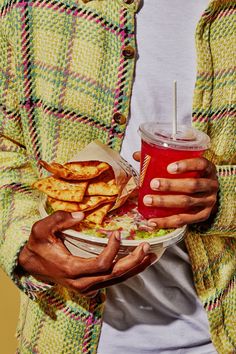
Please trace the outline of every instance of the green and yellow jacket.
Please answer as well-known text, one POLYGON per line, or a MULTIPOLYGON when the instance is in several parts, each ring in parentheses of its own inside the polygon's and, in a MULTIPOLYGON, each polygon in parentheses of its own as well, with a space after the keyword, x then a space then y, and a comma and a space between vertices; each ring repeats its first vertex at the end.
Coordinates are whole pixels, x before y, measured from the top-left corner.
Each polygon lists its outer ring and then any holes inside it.
MULTIPOLYGON (((78 353, 95 354, 99 337, 105 298, 105 290, 92 299, 82 297, 59 286, 53 286, 39 282, 27 274, 20 276, 15 271, 19 252, 28 239, 33 223, 41 218, 38 211, 39 193, 31 188, 32 183, 44 174, 39 165, 39 160, 65 162, 92 140, 98 139, 119 152, 126 127, 135 65, 135 16, 140 0, 0 0, 1 15, 0 21, 0 189, 1 230, 0 247, 0 262, 3 269, 21 290, 21 309, 17 333, 19 340, 19 353, 57 354, 62 353, 78 353)), ((236 154, 235 134, 236 128, 236 1, 211 2, 201 19, 197 28, 196 39, 198 58, 198 70, 193 108, 193 121, 196 126, 210 135, 213 143, 207 157, 217 165, 220 186, 218 211, 215 218, 205 223, 204 228, 197 227, 189 232, 186 241, 192 265, 196 290, 208 314, 212 339, 219 353, 226 354, 236 353, 236 200, 235 196, 236 154)))

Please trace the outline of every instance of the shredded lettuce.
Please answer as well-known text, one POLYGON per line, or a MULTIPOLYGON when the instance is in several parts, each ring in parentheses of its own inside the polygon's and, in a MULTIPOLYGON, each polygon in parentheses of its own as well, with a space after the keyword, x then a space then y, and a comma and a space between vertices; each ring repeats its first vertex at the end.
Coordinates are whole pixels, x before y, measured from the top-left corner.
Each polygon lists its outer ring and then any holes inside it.
MULTIPOLYGON (((94 228, 82 227, 81 232, 86 235, 91 236, 102 238, 110 237, 109 236, 113 230, 120 230, 122 239, 133 240, 137 240, 154 238, 164 236, 174 230, 172 229, 161 229, 150 231, 143 230, 139 226, 139 217, 136 210, 136 218, 130 213, 119 215, 113 215, 105 219, 105 221, 102 226, 95 225, 94 228)), ((46 202, 46 212, 51 215, 54 211, 50 204, 46 202)))

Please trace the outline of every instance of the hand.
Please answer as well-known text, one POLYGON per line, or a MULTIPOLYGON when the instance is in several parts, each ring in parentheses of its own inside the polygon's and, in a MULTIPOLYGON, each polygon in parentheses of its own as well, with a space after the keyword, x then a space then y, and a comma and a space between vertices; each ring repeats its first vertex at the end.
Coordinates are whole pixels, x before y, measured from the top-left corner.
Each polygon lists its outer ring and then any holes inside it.
POLYGON ((111 235, 107 246, 99 256, 87 259, 73 256, 66 248, 63 243, 62 237, 62 231, 72 227, 79 223, 84 217, 83 213, 71 213, 59 211, 34 224, 28 242, 20 253, 18 262, 21 267, 25 271, 41 281, 59 284, 84 295, 88 295, 101 288, 115 284, 125 280, 141 272, 155 260, 155 256, 149 253, 149 243, 143 243, 127 256, 120 259, 116 259, 120 244, 120 234, 116 231, 111 235))
MULTIPOLYGON (((218 184, 215 166, 208 160, 202 157, 199 158, 187 159, 170 164, 167 168, 168 172, 172 174, 179 174, 197 170, 201 176, 200 178, 185 178, 171 179, 155 178, 150 183, 150 187, 155 191, 166 192, 166 195, 146 195, 144 198, 144 204, 151 207, 155 206, 169 208, 184 208, 184 212, 181 214, 171 216, 163 218, 157 218, 149 219, 148 225, 152 227, 167 228, 176 228, 181 227, 186 224, 198 223, 207 220, 211 215, 216 204, 217 198, 218 184), (175 193, 179 194, 168 194, 168 192, 175 193)), ((134 157, 136 160, 140 160, 140 154, 135 152, 134 157)))

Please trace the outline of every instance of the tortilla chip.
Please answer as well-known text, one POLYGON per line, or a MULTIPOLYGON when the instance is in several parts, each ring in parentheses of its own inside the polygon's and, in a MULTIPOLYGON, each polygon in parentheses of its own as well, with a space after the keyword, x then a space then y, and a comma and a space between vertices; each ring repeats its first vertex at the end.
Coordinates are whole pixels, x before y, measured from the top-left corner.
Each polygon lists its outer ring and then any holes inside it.
POLYGON ((88 211, 96 208, 101 204, 114 202, 116 198, 115 196, 94 196, 90 197, 84 197, 82 201, 82 202, 79 203, 69 202, 58 200, 48 197, 48 201, 54 211, 60 210, 69 211, 67 212, 82 211, 88 211))
POLYGON ((94 182, 99 182, 99 181, 108 183, 111 180, 115 179, 115 177, 113 169, 110 167, 109 169, 105 171, 100 175, 96 177, 93 181, 94 182))
POLYGON ((48 197, 47 201, 50 206, 51 206, 54 211, 58 211, 61 210, 69 212, 75 212, 80 211, 79 207, 79 203, 74 202, 70 202, 58 200, 50 197, 48 197))
POLYGON ((33 184, 33 187, 43 192, 49 196, 55 199, 65 201, 78 202, 82 201, 88 184, 88 182, 84 182, 72 183, 52 177, 48 177, 38 181, 33 184))
POLYGON ((83 198, 82 202, 79 203, 79 210, 82 211, 87 211, 92 210, 103 204, 107 203, 111 203, 115 201, 116 197, 117 196, 89 196, 83 198))
POLYGON ((101 225, 106 215, 111 208, 112 207, 112 203, 108 203, 110 204, 106 204, 99 207, 86 215, 85 219, 85 223, 86 221, 90 223, 90 222, 94 224, 101 225))
POLYGON ((113 196, 118 194, 119 193, 119 189, 115 182, 115 179, 113 179, 106 183, 106 182, 99 181, 97 182, 92 182, 89 184, 87 189, 85 193, 86 196, 102 195, 105 196, 113 196))
POLYGON ((94 178, 98 176, 110 168, 109 164, 104 162, 96 161, 86 161, 70 162, 63 165, 59 164, 60 163, 53 162, 49 164, 41 159, 40 163, 46 170, 52 173, 55 177, 60 178, 67 180, 85 180, 94 178))

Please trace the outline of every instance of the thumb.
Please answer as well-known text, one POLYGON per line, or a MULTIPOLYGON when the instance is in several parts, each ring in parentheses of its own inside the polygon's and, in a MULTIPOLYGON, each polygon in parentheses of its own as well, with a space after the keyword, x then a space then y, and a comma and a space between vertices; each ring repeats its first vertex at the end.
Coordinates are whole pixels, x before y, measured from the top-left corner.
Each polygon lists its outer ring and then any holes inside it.
POLYGON ((69 228, 74 226, 80 222, 84 219, 84 213, 80 212, 74 212, 72 213, 64 211, 57 211, 43 220, 47 226, 48 231, 55 232, 62 231, 69 228))

